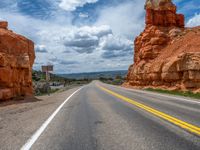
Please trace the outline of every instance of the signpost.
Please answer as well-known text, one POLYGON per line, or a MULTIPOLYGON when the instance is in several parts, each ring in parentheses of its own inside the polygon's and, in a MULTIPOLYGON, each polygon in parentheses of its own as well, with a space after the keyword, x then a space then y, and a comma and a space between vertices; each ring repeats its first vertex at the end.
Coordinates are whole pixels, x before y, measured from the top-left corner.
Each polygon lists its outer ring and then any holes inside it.
POLYGON ((48 65, 46 66, 42 66, 42 72, 45 72, 46 74, 46 81, 48 86, 48 90, 47 91, 49 96, 49 86, 50 76, 49 72, 53 71, 53 65, 48 65))
POLYGON ((47 82, 51 79, 50 78, 49 72, 52 71, 53 71, 53 65, 48 65, 46 66, 42 66, 42 72, 45 72, 46 74, 46 80, 47 82))

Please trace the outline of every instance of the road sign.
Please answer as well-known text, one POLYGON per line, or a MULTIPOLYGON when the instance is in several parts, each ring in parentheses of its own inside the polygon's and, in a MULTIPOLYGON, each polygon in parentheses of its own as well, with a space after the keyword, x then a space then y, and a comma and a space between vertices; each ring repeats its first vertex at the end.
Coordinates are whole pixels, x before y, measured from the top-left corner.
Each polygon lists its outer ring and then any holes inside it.
MULTIPOLYGON (((52 71, 53 71, 53 65, 48 65, 46 66, 42 66, 42 72, 45 72, 46 74, 46 81, 49 87, 50 76, 49 72, 52 71)), ((50 95, 49 90, 48 91, 48 95, 50 95)))
POLYGON ((46 66, 42 66, 42 72, 46 72, 53 71, 53 65, 50 65, 46 66))
POLYGON ((46 74, 46 81, 49 81, 50 79, 50 77, 49 72, 52 71, 53 71, 53 65, 48 65, 46 66, 42 66, 42 72, 45 72, 46 74))

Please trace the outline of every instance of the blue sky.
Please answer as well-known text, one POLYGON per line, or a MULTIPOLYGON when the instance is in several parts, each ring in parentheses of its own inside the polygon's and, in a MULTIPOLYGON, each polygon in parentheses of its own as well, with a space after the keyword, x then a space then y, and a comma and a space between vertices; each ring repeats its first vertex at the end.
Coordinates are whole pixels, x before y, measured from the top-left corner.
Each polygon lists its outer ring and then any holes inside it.
MULTIPOLYGON (((128 69, 129 65, 133 63, 133 40, 144 28, 144 14, 145 16, 144 6, 145 0, 1 0, 0 7, 0 20, 8 20, 10 29, 29 38, 34 41, 35 45, 36 57, 37 57, 33 68, 39 70, 41 65, 47 64, 49 63, 55 65, 55 73, 65 73, 88 72, 96 71, 119 70, 123 70, 128 69)), ((186 17, 186 26, 195 26, 200 25, 200 0, 174 0, 177 6, 179 13, 183 13, 186 17)))

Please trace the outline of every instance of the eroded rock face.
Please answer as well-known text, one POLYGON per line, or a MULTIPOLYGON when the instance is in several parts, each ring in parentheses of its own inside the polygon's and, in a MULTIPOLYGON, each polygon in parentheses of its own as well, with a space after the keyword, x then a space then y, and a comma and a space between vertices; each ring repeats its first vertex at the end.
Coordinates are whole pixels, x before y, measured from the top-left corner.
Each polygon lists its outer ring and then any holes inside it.
POLYGON ((7 31, 8 23, 6 22, 0 22, 0 100, 4 100, 12 98, 19 96, 28 96, 33 94, 32 81, 32 66, 34 62, 35 56, 34 47, 34 43, 30 40, 24 37, 14 33, 12 31, 8 30, 7 31))
POLYGON ((170 1, 172 0, 147 0, 145 5, 146 13, 146 24, 149 25, 164 26, 168 27, 171 26, 184 27, 184 16, 181 14, 176 14, 176 6, 170 1))
POLYGON ((184 28, 184 15, 177 15, 183 17, 177 20, 176 9, 176 6, 169 0, 147 0, 145 7, 147 13, 145 30, 135 39, 134 64, 130 66, 129 71, 127 77, 127 81, 123 86, 148 87, 155 87, 171 89, 188 90, 196 91, 200 91, 200 50, 199 46, 200 40, 200 27, 188 29, 184 28), (158 11, 162 11, 160 18, 164 18, 165 22, 163 21, 158 21, 158 16, 154 14, 158 11), (169 14, 165 13, 169 11, 173 12, 173 16, 176 16, 171 18, 173 20, 166 20, 169 14))

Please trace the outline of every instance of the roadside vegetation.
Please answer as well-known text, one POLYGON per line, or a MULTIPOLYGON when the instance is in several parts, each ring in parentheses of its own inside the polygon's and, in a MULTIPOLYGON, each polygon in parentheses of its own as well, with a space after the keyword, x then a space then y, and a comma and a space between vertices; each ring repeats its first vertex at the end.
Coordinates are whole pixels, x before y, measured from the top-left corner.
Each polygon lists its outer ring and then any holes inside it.
POLYGON ((40 71, 35 71, 33 70, 32 76, 35 93, 36 97, 37 96, 45 95, 61 91, 64 91, 69 89, 75 87, 87 84, 91 82, 93 80, 100 80, 100 81, 108 84, 117 85, 121 85, 124 83, 125 79, 124 75, 122 75, 121 71, 119 74, 115 74, 114 72, 113 76, 110 72, 106 74, 95 73, 95 75, 93 75, 93 78, 85 77, 82 75, 81 77, 83 78, 76 78, 77 75, 75 74, 73 79, 71 75, 69 79, 67 76, 62 75, 50 74, 50 80, 47 84, 45 77, 46 79, 46 74, 40 71))
POLYGON ((155 92, 166 94, 176 95, 180 96, 189 97, 193 98, 200 99, 200 93, 194 93, 190 91, 184 91, 186 92, 178 91, 172 91, 160 89, 156 89, 148 88, 144 90, 155 92))
POLYGON ((118 75, 116 76, 114 77, 116 78, 112 78, 100 77, 99 79, 100 81, 108 84, 117 85, 121 85, 125 82, 125 78, 119 75, 118 75))
POLYGON ((74 87, 79 86, 90 83, 91 81, 92 80, 86 79, 70 79, 53 74, 50 74, 50 81, 47 83, 45 79, 46 74, 40 71, 33 71, 32 75, 33 83, 36 97, 37 96, 39 96, 54 93, 60 91, 64 91, 74 87))

